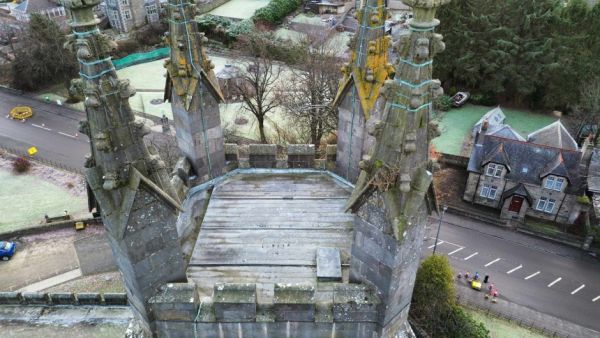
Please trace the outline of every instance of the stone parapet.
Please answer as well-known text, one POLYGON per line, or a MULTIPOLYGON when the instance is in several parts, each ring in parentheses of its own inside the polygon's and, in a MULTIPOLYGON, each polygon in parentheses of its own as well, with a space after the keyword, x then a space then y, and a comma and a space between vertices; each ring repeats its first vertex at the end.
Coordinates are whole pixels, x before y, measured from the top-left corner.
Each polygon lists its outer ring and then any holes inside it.
POLYGON ((314 167, 315 157, 315 149, 314 145, 310 144, 290 144, 287 148, 287 164, 289 168, 310 168, 314 167))
POLYGON ((111 306, 124 306, 128 304, 126 293, 108 293, 104 294, 100 293, 56 293, 34 292, 0 292, 0 305, 43 305, 47 306, 64 305, 76 305, 111 306))
POLYGON ((323 170, 334 170, 336 157, 336 145, 327 145, 325 158, 318 158, 315 145, 309 144, 291 144, 286 147, 279 147, 273 144, 251 144, 247 146, 247 156, 249 157, 244 157, 245 151, 240 151, 240 148, 246 147, 235 144, 225 144, 225 155, 227 163, 227 170, 230 171, 239 168, 276 168, 280 169, 297 168, 311 168, 323 170))
POLYGON ((307 322, 314 321, 315 317, 315 289, 313 285, 305 284, 275 284, 274 293, 274 299, 273 310, 275 317, 275 321, 288 321, 307 322))
POLYGON ((257 305, 256 302, 256 284, 249 284, 219 283, 214 286, 213 297, 215 316, 216 320, 220 322, 250 322, 256 320, 257 305))
POLYGON ((256 168, 275 168, 276 164, 277 146, 273 144, 250 144, 249 147, 249 162, 251 167, 256 168))
POLYGON ((171 321, 193 321, 198 311, 199 303, 199 297, 194 284, 186 283, 171 283, 161 286, 157 294, 150 299, 149 303, 156 320, 171 321))
POLYGON ((378 313, 377 308, 379 301, 378 297, 370 290, 366 286, 358 284, 339 284, 335 286, 333 296, 333 318, 335 322, 377 322, 378 313))

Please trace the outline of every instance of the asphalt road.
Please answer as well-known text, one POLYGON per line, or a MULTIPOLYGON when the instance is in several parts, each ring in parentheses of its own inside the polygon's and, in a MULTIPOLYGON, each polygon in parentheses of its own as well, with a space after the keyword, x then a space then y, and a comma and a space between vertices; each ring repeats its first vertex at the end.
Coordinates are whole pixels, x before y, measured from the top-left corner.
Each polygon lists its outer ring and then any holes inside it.
POLYGON ((83 112, 60 106, 55 103, 45 103, 30 97, 12 94, 0 90, 0 146, 11 148, 23 153, 31 146, 35 146, 39 150, 35 157, 65 165, 77 169, 83 168, 85 154, 90 153, 89 142, 87 136, 78 133, 77 129, 79 121, 86 119, 83 112), (32 107, 35 116, 23 122, 8 118, 8 113, 13 107, 19 105, 26 105, 32 107))
MULTIPOLYGON (((447 255, 454 270, 463 272, 468 271, 473 275, 477 271, 481 276, 490 275, 490 282, 495 284, 503 301, 512 302, 595 330, 600 331, 600 265, 589 260, 563 256, 537 246, 527 245, 527 237, 520 241, 514 241, 515 234, 511 232, 512 238, 489 234, 450 224, 445 222, 440 231, 436 253, 447 255)), ((438 221, 433 221, 423 249, 425 254, 429 254, 433 251, 438 221)))

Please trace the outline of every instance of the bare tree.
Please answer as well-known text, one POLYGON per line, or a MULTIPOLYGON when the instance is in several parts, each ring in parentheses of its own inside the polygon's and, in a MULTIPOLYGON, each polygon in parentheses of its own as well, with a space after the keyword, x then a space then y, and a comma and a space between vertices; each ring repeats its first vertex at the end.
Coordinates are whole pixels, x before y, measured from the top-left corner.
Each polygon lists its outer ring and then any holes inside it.
POLYGON ((165 164, 168 172, 171 172, 175 166, 176 163, 182 155, 181 151, 178 146, 175 136, 170 133, 160 133, 152 132, 144 138, 146 139, 148 145, 155 148, 158 153, 165 164))
POLYGON ((266 115, 272 112, 279 104, 274 92, 276 83, 279 79, 282 71, 281 67, 275 64, 264 49, 258 56, 254 56, 247 61, 240 64, 238 68, 242 69, 240 76, 241 81, 237 81, 233 83, 237 93, 242 97, 242 107, 253 114, 257 119, 261 143, 267 143, 264 125, 266 115))
POLYGON ((600 144, 600 77, 595 77, 584 85, 580 91, 578 104, 573 107, 570 120, 568 124, 570 128, 578 137, 592 134, 595 143, 600 144))
POLYGON ((335 97, 339 84, 341 62, 336 56, 334 50, 318 32, 308 32, 305 39, 300 42, 303 46, 304 54, 300 63, 291 69, 292 76, 278 87, 278 99, 288 115, 295 121, 297 126, 303 129, 303 134, 308 135, 311 143, 318 147, 323 136, 337 128, 337 112, 331 108, 331 104, 335 97))

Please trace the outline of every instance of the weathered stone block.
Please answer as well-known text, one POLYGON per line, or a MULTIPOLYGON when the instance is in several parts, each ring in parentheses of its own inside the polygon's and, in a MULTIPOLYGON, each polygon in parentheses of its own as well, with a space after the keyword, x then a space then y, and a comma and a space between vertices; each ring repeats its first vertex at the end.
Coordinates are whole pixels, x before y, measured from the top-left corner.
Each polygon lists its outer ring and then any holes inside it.
POLYGON ((160 287, 159 293, 149 299, 149 304, 157 320, 174 321, 193 321, 197 312, 199 304, 199 298, 194 283, 170 283, 160 287))
POLYGON ((315 153, 315 149, 314 145, 310 144, 289 144, 287 150, 288 155, 288 159, 287 163, 289 168, 310 168, 314 167, 315 153))
POLYGON ((276 162, 277 146, 273 144, 250 144, 249 147, 249 162, 251 167, 258 168, 276 168, 276 162))
POLYGON ((77 300, 80 305, 102 305, 102 298, 100 294, 98 293, 77 293, 76 296, 77 300))
POLYGON ((54 305, 73 305, 77 304, 77 302, 74 294, 72 293, 50 293, 49 296, 51 300, 54 305))
POLYGON ((307 322, 314 321, 315 315, 315 289, 313 285, 307 284, 275 284, 274 291, 274 300, 273 309, 275 316, 275 321, 290 321, 307 322))
POLYGON ((124 293, 105 293, 103 294, 104 304, 107 305, 127 305, 127 295, 124 293))
POLYGON ((246 284, 220 283, 214 285, 213 296, 213 302, 216 320, 220 322, 250 322, 256 320, 256 284, 246 284))
POLYGON ((334 321, 339 322, 377 322, 377 307, 380 302, 377 296, 364 285, 354 284, 337 284, 334 289, 334 298, 333 311, 334 321))
POLYGON ((37 292, 23 292, 22 295, 23 302, 24 304, 33 305, 47 305, 51 304, 51 300, 47 293, 37 292))
POLYGON ((225 157, 226 161, 238 161, 239 157, 239 148, 237 144, 227 143, 224 150, 225 152, 225 157))
POLYGON ((20 304, 23 300, 22 294, 19 292, 0 292, 0 304, 20 304))

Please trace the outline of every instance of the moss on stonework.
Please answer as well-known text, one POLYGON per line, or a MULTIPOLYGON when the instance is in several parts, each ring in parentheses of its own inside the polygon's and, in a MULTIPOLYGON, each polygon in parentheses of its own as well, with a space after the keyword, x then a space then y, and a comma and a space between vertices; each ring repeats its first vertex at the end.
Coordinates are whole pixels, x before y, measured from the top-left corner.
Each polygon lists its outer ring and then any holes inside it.
POLYGON ((383 167, 383 163, 382 161, 378 159, 379 160, 375 160, 374 163, 374 167, 378 169, 383 167))

